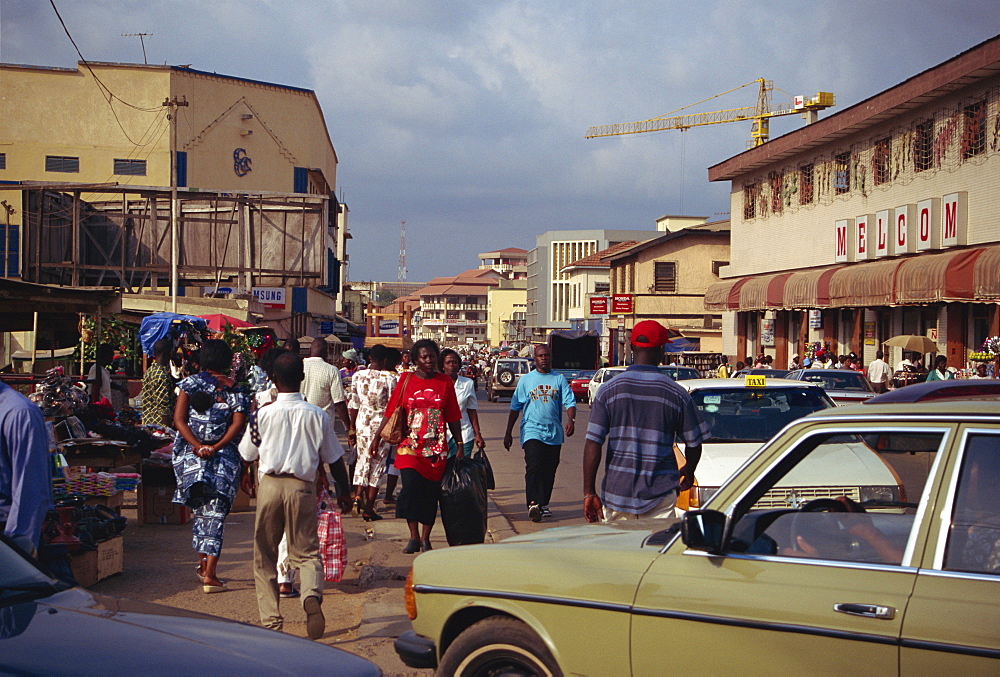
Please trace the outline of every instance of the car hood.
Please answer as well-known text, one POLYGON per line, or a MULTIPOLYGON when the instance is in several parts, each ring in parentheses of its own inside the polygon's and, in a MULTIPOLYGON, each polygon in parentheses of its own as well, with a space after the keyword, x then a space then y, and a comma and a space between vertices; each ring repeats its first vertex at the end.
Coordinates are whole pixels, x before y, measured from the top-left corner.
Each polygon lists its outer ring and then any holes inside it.
POLYGON ((376 665, 355 655, 315 642, 246 624, 227 621, 215 617, 149 603, 92 594, 81 588, 72 588, 41 599, 0 607, 0 672, 10 674, 84 675, 131 674, 260 674, 293 675, 324 673, 358 675, 380 675, 376 665))
POLYGON ((702 455, 695 473, 696 481, 700 486, 711 487, 719 487, 742 466, 744 462, 763 446, 763 443, 725 443, 705 442, 702 446, 702 455))

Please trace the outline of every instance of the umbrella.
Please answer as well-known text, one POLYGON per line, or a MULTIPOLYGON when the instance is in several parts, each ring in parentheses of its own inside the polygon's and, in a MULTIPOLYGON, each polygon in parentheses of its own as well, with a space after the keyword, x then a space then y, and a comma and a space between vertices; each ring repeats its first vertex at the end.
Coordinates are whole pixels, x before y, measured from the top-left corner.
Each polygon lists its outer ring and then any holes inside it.
POLYGON ((883 343, 886 345, 901 348, 905 351, 924 353, 938 353, 938 348, 937 343, 925 336, 915 335, 900 335, 891 338, 883 343))
POLYGON ((209 329, 213 331, 223 331, 227 324, 234 328, 244 328, 256 326, 252 323, 245 321, 223 314, 209 314, 207 315, 197 316, 207 321, 209 329))

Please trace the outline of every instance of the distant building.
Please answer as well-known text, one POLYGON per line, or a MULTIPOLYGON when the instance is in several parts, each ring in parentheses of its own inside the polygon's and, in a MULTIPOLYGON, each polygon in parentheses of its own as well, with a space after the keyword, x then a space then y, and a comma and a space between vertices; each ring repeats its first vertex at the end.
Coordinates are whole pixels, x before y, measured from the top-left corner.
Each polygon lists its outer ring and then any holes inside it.
POLYGON ((511 247, 499 250, 479 254, 480 264, 479 269, 491 269, 501 273, 511 280, 526 279, 527 275, 527 264, 528 250, 511 247))
POLYGON ((488 296, 491 289, 500 287, 501 282, 508 282, 503 274, 492 270, 478 269, 466 271, 457 276, 434 278, 416 293, 420 299, 420 326, 415 328, 415 338, 429 338, 444 346, 454 346, 472 344, 484 344, 487 339, 487 326, 488 296))
POLYGON ((656 237, 657 231, 651 230, 576 230, 548 231, 536 237, 536 247, 528 254, 526 326, 527 338, 531 340, 545 340, 552 329, 570 329, 570 309, 574 306, 573 291, 569 279, 569 273, 561 271, 568 265, 618 243, 629 240, 642 241, 656 237))
POLYGON ((502 286, 491 288, 488 293, 487 310, 487 341, 491 347, 498 347, 504 344, 517 344, 525 341, 526 282, 523 278, 509 282, 501 281, 502 286))

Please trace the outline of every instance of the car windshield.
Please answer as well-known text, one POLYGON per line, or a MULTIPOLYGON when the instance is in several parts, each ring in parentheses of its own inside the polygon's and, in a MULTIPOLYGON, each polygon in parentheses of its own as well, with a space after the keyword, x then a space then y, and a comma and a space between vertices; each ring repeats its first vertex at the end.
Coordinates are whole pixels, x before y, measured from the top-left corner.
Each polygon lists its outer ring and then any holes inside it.
POLYGON ((711 431, 712 436, 707 442, 763 442, 768 440, 789 423, 808 414, 831 406, 822 393, 813 388, 709 388, 692 391, 691 396, 711 431))
POLYGON ((50 594, 55 591, 55 582, 47 576, 11 546, 9 541, 5 537, 0 543, 0 604, 28 595, 36 597, 50 594))
POLYGON ((573 380, 589 380, 595 375, 596 371, 592 370, 585 370, 577 373, 573 380))
POLYGON ((802 371, 801 380, 819 384, 826 390, 872 392, 872 389, 863 374, 852 372, 820 372, 802 371))

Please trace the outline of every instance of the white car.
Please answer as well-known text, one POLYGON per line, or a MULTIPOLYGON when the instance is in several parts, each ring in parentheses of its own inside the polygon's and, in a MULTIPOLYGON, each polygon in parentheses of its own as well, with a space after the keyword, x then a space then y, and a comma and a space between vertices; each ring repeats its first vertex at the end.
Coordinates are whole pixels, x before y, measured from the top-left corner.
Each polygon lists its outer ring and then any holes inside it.
MULTIPOLYGON (((766 443, 792 422, 813 412, 837 406, 819 385, 794 380, 768 378, 762 386, 752 387, 743 379, 706 379, 678 381, 688 391, 712 432, 712 437, 702 445, 702 456, 695 474, 695 486, 678 497, 678 512, 702 507, 714 493, 766 443)), ((808 476, 792 472, 760 499, 761 505, 797 508, 810 500, 843 496, 859 501, 900 501, 900 480, 881 459, 860 441, 845 439, 841 445, 827 447, 822 466, 813 465, 808 476)), ((683 445, 674 448, 679 464, 683 463, 683 445)))
POLYGON ((598 370, 588 384, 588 402, 593 403, 596 394, 602 384, 610 380, 616 375, 623 373, 627 367, 621 366, 617 367, 605 367, 598 370))

